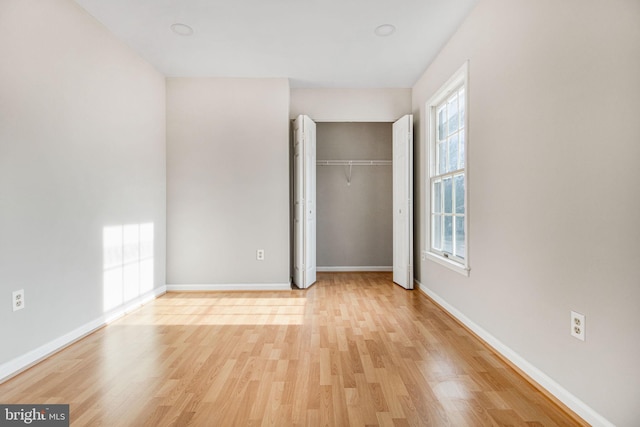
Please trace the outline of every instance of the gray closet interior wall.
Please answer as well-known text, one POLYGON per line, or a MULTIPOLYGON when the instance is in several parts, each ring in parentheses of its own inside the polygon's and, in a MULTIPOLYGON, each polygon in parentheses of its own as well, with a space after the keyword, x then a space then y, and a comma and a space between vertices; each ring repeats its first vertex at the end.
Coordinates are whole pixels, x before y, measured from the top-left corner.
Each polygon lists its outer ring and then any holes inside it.
MULTIPOLYGON (((392 267, 392 165, 385 166, 352 166, 350 186, 347 181, 349 166, 317 166, 317 263, 319 270, 323 267, 392 267)), ((351 123, 318 122, 317 127, 317 160, 392 160, 392 123, 351 123)))

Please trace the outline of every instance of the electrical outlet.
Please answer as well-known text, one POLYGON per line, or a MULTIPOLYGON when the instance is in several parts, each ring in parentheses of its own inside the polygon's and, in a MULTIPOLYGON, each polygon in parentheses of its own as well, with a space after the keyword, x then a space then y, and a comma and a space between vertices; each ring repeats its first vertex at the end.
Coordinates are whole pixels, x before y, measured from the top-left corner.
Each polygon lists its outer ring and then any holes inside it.
POLYGON ((585 319, 585 315, 572 311, 571 312, 571 335, 576 338, 583 341, 585 340, 586 326, 585 319))
POLYGON ((262 249, 258 249, 256 252, 256 259, 260 261, 263 261, 265 258, 265 251, 262 249))
POLYGON ((421 254, 421 260, 424 261, 426 260, 426 253, 424 250, 421 254))
POLYGON ((25 307, 24 290, 22 289, 23 290, 14 291, 13 294, 12 302, 13 306, 13 311, 21 310, 25 307))

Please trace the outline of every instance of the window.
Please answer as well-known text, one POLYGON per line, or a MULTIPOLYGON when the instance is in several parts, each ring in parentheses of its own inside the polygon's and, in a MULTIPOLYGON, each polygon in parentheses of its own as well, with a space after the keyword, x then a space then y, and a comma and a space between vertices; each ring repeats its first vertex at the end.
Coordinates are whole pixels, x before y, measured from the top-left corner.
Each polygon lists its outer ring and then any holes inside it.
POLYGON ((466 275, 469 271, 468 262, 468 239, 467 176, 466 171, 467 163, 466 148, 468 143, 467 122, 467 93, 468 67, 466 62, 427 103, 427 121, 430 125, 428 158, 426 164, 429 165, 428 204, 429 219, 427 240, 428 248, 425 255, 430 259, 466 275))

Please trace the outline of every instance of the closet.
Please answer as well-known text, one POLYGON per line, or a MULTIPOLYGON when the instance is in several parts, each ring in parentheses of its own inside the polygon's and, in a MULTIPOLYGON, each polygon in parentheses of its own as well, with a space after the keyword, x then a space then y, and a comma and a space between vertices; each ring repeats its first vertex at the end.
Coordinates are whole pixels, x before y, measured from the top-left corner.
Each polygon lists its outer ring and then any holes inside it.
POLYGON ((294 284, 303 289, 315 283, 315 271, 393 271, 394 282, 409 289, 413 287, 412 244, 412 116, 405 116, 395 123, 373 122, 328 122, 314 123, 308 116, 299 116, 294 122, 293 161, 293 202, 294 284))

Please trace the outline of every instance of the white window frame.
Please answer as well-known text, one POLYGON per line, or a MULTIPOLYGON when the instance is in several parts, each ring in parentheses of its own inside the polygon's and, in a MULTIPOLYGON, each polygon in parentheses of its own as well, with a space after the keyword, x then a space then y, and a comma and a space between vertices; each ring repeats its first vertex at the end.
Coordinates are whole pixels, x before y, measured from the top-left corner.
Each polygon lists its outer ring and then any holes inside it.
POLYGON ((425 184, 426 232, 426 244, 423 253, 426 259, 433 261, 465 276, 469 276, 470 269, 469 264, 469 206, 468 202, 469 196, 468 174, 469 120, 469 107, 468 62, 467 60, 428 101, 425 106, 425 121, 428 125, 427 134, 428 149, 424 151, 426 156, 425 163, 427 167, 427 175, 425 184), (465 92, 464 101, 464 126, 465 134, 464 157, 464 168, 444 174, 440 174, 439 177, 458 175, 464 172, 464 186, 465 190, 464 203, 465 210, 464 214, 465 246, 463 257, 452 256, 434 248, 432 238, 433 210, 432 180, 436 175, 437 167, 436 163, 437 155, 437 107, 448 99, 453 92, 458 90, 463 86, 465 92))

